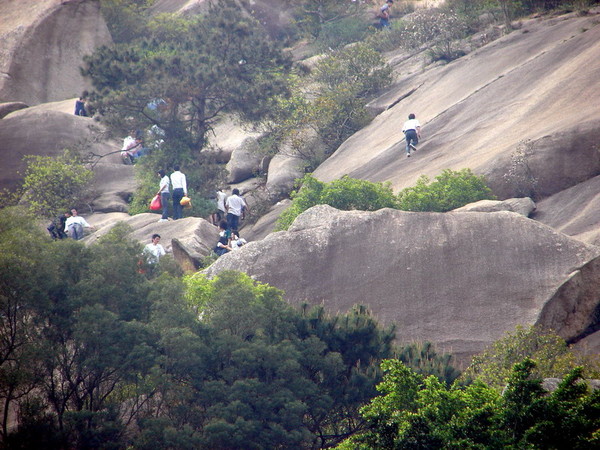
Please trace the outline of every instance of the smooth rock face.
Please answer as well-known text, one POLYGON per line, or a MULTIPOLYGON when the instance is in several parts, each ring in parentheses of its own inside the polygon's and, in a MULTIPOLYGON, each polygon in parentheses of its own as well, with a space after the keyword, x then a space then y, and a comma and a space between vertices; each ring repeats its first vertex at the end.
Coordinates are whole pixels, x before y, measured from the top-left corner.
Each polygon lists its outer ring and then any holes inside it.
POLYGON ((539 202, 533 218, 568 235, 590 244, 600 245, 600 175, 558 193, 539 202))
POLYGON ((528 197, 522 198, 513 198, 502 201, 492 200, 483 200, 465 205, 452 211, 457 212, 468 212, 472 211, 477 212, 490 212, 509 211, 518 213, 527 217, 536 209, 536 206, 532 199, 528 197))
POLYGON ((100 12, 100 3, 92 0, 3 0, 0 4, 0 85, 0 101, 18 101, 33 105, 77 96, 85 89, 89 87, 80 72, 83 56, 90 54, 100 45, 109 45, 112 41, 108 29, 100 12))
POLYGON ((20 183, 21 177, 18 173, 24 170, 23 157, 27 155, 56 156, 67 148, 74 150, 81 148, 85 145, 87 152, 91 151, 98 154, 104 154, 114 149, 107 142, 98 140, 103 131, 101 126, 92 119, 44 109, 42 105, 34 108, 27 108, 12 113, 0 120, 0 156, 4 170, 0 174, 0 186, 12 189, 20 183))
POLYGON ((596 105, 600 104, 599 74, 600 70, 600 27, 594 25, 598 15, 592 14, 588 17, 572 15, 546 20, 523 21, 523 27, 449 64, 404 74, 396 85, 383 95, 384 101, 378 106, 387 108, 366 127, 352 136, 313 173, 318 179, 329 182, 344 175, 374 181, 390 181, 395 191, 413 185, 422 173, 434 178, 444 169, 470 168, 477 173, 485 175, 495 194, 501 199, 517 196, 513 186, 504 177, 511 163, 511 155, 524 140, 531 140, 534 146, 528 163, 538 182, 538 192, 543 198, 600 174, 600 152, 596 149, 600 138, 600 116, 596 105), (401 128, 409 113, 415 112, 422 125, 422 137, 417 154, 408 159, 404 156, 404 138, 401 128))
POLYGON ((4 118, 7 115, 18 110, 27 108, 29 106, 24 103, 20 102, 7 102, 9 103, 4 103, 0 104, 0 119, 4 118))
POLYGON ((202 258, 210 254, 218 241, 218 229, 207 221, 201 218, 189 217, 175 221, 171 220, 167 222, 156 222, 160 218, 160 214, 145 213, 132 216, 116 213, 111 214, 96 214, 86 218, 91 225, 97 228, 96 232, 85 238, 86 244, 92 244, 107 233, 119 222, 124 222, 133 229, 129 236, 144 245, 150 243, 152 234, 157 233, 161 235, 161 243, 167 252, 172 254, 179 265, 185 270, 196 270, 202 258))
POLYGON ((268 172, 266 187, 267 191, 271 194, 273 199, 280 199, 289 195, 293 188, 296 180, 302 177, 304 173, 302 165, 302 161, 298 158, 292 156, 282 155, 276 155, 270 162, 268 172))
POLYGON ((328 206, 317 206, 300 215, 288 231, 271 234, 261 241, 251 242, 236 253, 224 255, 205 271, 210 277, 224 270, 238 270, 284 290, 291 303, 323 304, 331 311, 346 311, 355 304, 367 305, 378 319, 387 324, 396 323, 399 341, 430 340, 443 349, 464 357, 479 351, 518 324, 550 324, 567 339, 585 331, 592 321, 590 313, 598 302, 588 294, 598 290, 598 284, 589 284, 594 275, 598 277, 598 269, 590 261, 600 255, 600 248, 583 244, 534 221, 512 212, 484 213, 414 213, 385 209, 375 212, 342 212, 328 206), (561 286, 574 277, 570 274, 588 264, 589 272, 559 293, 561 286))
POLYGON ((233 151, 231 158, 226 167, 228 171, 227 183, 239 183, 252 177, 258 173, 263 156, 260 151, 260 149, 256 138, 248 137, 233 151))

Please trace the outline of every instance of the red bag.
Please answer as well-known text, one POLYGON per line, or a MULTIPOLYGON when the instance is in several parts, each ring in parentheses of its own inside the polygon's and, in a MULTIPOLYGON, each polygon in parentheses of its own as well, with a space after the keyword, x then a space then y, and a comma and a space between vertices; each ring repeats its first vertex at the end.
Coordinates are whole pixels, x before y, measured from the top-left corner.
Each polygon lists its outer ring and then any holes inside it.
POLYGON ((156 195, 152 200, 150 204, 150 210, 154 211, 158 211, 162 209, 161 199, 160 195, 156 195))

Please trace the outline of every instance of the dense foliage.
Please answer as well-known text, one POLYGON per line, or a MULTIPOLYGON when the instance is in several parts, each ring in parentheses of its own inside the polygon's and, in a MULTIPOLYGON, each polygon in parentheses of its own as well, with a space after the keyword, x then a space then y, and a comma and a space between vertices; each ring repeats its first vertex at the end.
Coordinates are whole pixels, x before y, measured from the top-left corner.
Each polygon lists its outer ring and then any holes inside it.
POLYGON ((562 381, 554 392, 547 394, 541 386, 541 380, 532 378, 530 374, 536 363, 528 359, 515 365, 503 394, 479 382, 463 387, 456 385, 448 387, 432 376, 425 378, 416 374, 397 360, 383 361, 384 381, 376 387, 382 393, 361 410, 369 426, 367 431, 349 439, 337 448, 350 450, 419 448, 426 449, 480 449, 533 448, 582 449, 596 448, 600 443, 598 432, 600 425, 600 390, 591 392, 586 384, 580 382, 582 375, 580 368, 573 369, 562 381))
POLYGON ((490 347, 480 354, 473 357, 472 363, 461 376, 463 380, 476 379, 483 382, 489 386, 501 390, 510 376, 514 365, 524 359, 529 358, 538 362, 532 370, 532 376, 537 378, 548 377, 563 377, 574 367, 579 366, 583 368, 585 376, 589 378, 600 378, 600 356, 584 356, 572 350, 562 338, 552 331, 533 326, 528 327, 518 326, 514 332, 508 333, 502 338, 494 342, 490 347))
POLYGON ((483 177, 474 175, 469 169, 454 171, 446 169, 430 183, 428 177, 421 176, 414 187, 404 189, 397 196, 393 193, 390 183, 374 183, 345 176, 340 179, 327 183, 322 182, 307 174, 301 181, 301 188, 291 193, 292 203, 280 216, 277 227, 278 230, 287 229, 298 215, 314 205, 326 204, 341 210, 357 210, 374 211, 384 208, 393 208, 408 211, 422 211, 445 212, 475 201, 493 198, 491 191, 486 185, 483 177))
POLYGON ((474 175, 470 169, 463 169, 459 171, 454 171, 446 169, 431 182, 427 176, 423 175, 418 179, 415 186, 403 190, 398 194, 399 200, 399 208, 408 211, 423 211, 444 212, 481 200, 494 198, 490 188, 486 186, 484 176, 474 175))
POLYGON ((374 183, 368 181, 355 179, 345 176, 330 183, 324 183, 307 174, 302 180, 302 185, 300 189, 292 193, 292 204, 281 215, 278 221, 277 229, 287 229, 298 215, 312 206, 326 204, 341 210, 364 210, 373 211, 383 208, 397 208, 398 204, 397 199, 392 190, 390 184, 374 183))
MULTIPOLYGON (((237 115, 249 123, 269 116, 273 99, 287 92, 286 76, 290 63, 275 42, 270 40, 259 24, 231 5, 219 3, 205 16, 160 16, 144 26, 144 37, 107 47, 102 47, 86 58, 82 73, 92 81, 94 89, 91 95, 94 106, 102 115, 101 120, 123 136, 135 129, 148 131, 146 146, 151 149, 151 154, 144 157, 145 177, 150 178, 161 168, 167 169, 179 164, 188 176, 188 185, 204 195, 218 183, 220 174, 210 156, 203 152, 212 124, 225 114, 237 115)), ((141 202, 146 202, 148 194, 140 192, 141 202)))
POLYGON ((379 362, 392 356, 393 329, 381 329, 365 309, 358 307, 343 315, 329 315, 321 308, 293 308, 282 299, 282 292, 239 273, 224 273, 211 281, 195 275, 182 284, 175 271, 164 270, 168 265, 145 271, 140 259, 141 246, 125 237, 128 230, 118 227, 96 245, 86 246, 73 240, 52 241, 39 231, 23 210, 8 208, 0 216, 0 398, 2 409, 0 441, 10 448, 310 448, 331 446, 363 427, 364 422, 357 410, 375 394, 375 385, 380 379, 379 362))
POLYGON ((22 189, 24 193, 22 199, 28 206, 29 210, 33 213, 46 218, 53 218, 80 205, 88 198, 90 191, 90 183, 93 177, 93 172, 82 163, 81 159, 72 152, 65 151, 59 157, 37 156, 25 156, 26 167, 22 189))

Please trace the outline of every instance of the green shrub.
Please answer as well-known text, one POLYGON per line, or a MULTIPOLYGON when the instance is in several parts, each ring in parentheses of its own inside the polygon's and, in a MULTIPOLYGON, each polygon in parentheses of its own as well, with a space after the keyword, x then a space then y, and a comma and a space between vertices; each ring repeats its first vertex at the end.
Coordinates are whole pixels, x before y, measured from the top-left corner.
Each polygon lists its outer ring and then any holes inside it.
POLYGON ((422 175, 418 180, 416 186, 404 189, 398 194, 400 209, 407 211, 423 211, 444 212, 481 200, 494 198, 490 188, 486 186, 484 177, 474 175, 470 169, 464 169, 457 171, 446 169, 430 183, 429 177, 422 175))
POLYGON ((27 166, 25 172, 23 187, 24 194, 23 199, 32 213, 48 218, 53 218, 58 215, 89 200, 89 185, 93 178, 93 172, 84 165, 79 157, 66 150, 62 155, 57 157, 43 156, 26 156, 24 159, 27 166))
POLYGON ((399 48, 403 48, 410 52, 417 52, 423 49, 427 51, 432 61, 443 60, 450 61, 465 54, 456 44, 467 35, 468 27, 465 18, 449 10, 432 8, 419 10, 399 20, 392 21, 390 27, 380 33, 376 33, 366 39, 367 43, 380 51, 387 51, 399 48), (382 38, 382 33, 385 33, 385 38, 382 38))
POLYGON ((591 378, 598 377, 600 369, 600 358, 596 357, 586 357, 571 351, 564 339, 552 331, 533 326, 526 327, 518 326, 514 332, 508 334, 494 342, 490 347, 480 354, 474 357, 471 364, 463 374, 462 379, 466 381, 476 379, 485 383, 490 386, 500 390, 504 387, 514 365, 528 357, 537 363, 532 373, 537 378, 552 377, 559 378, 564 376, 577 366, 584 367, 585 376, 591 378))
POLYGON ((321 204, 326 204, 341 210, 357 210, 374 211, 383 208, 398 208, 398 202, 389 183, 375 183, 364 180, 353 179, 347 176, 329 183, 321 182, 308 174, 301 180, 302 188, 292 193, 292 204, 283 212, 278 221, 277 230, 286 230, 298 215, 313 206, 321 204))
POLYGON ((318 47, 324 50, 331 49, 336 49, 351 43, 361 41, 365 37, 368 32, 368 24, 363 20, 357 17, 347 17, 340 20, 326 23, 322 26, 317 41, 318 47))

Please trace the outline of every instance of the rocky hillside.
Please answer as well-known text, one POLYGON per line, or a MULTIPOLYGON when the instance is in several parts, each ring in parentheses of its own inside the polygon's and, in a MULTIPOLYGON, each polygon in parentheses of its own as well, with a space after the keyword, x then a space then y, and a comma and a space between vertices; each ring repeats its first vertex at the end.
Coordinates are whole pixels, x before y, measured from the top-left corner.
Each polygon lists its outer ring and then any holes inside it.
MULTIPOLYGON (((375 116, 371 124, 348 139, 314 174, 325 182, 347 175, 374 181, 390 181, 396 191, 413 184, 422 173, 434 178, 444 169, 468 168, 485 176, 499 199, 522 196, 524 190, 535 197, 537 209, 529 218, 511 213, 458 212, 445 214, 412 213, 384 210, 375 213, 341 212, 320 206, 303 214, 289 232, 270 234, 281 204, 243 235, 257 241, 219 260, 207 273, 230 269, 242 270, 285 290, 291 302, 324 302, 330 310, 344 310, 356 303, 367 304, 384 323, 396 322, 402 340, 429 339, 459 354, 469 355, 520 323, 538 323, 555 327, 567 340, 586 340, 597 350, 598 307, 596 258, 600 255, 600 216, 598 205, 600 190, 600 79, 600 8, 586 15, 568 14, 522 20, 517 29, 448 64, 427 64, 424 52, 392 52, 386 55, 397 76, 393 85, 369 105, 375 116), (402 124, 413 111, 422 123, 423 138, 417 153, 407 160, 403 148, 402 124), (525 167, 531 172, 525 187, 519 177, 525 167)), ((121 143, 107 139, 97 121, 72 115, 74 98, 86 85, 78 70, 82 56, 111 41, 95 0, 6 0, 0 3, 0 150, 6 170, 0 177, 0 187, 14 187, 18 182, 22 156, 29 154, 53 155, 70 146, 101 154, 116 151, 121 143)), ((255 155, 258 135, 246 131, 228 119, 217 125, 210 146, 229 171, 229 182, 252 200, 254 195, 288 189, 299 172, 293 162, 278 155, 271 160, 255 155), (253 175, 266 172, 267 185, 253 175)), ((145 242, 152 231, 164 234, 181 264, 190 269, 213 248, 216 230, 202 219, 191 219, 178 228, 172 223, 154 223, 155 215, 144 215, 130 220, 135 238, 145 242)), ((135 187, 132 168, 109 156, 96 166, 94 214, 89 220, 102 232, 126 216, 127 200, 135 187)), ((274 1, 256 1, 252 12, 272 31, 289 19, 274 1)), ((209 1, 159 0, 154 12, 201 13, 209 1)))

